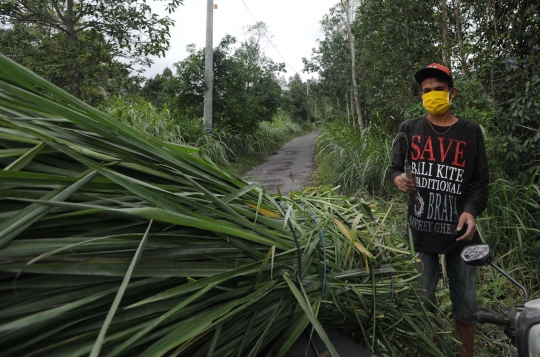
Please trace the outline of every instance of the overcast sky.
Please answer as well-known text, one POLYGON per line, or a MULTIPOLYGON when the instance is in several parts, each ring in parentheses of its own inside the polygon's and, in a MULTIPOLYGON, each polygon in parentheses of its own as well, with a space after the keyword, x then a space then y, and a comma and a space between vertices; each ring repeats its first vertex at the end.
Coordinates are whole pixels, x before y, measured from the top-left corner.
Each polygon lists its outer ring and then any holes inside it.
MULTIPOLYGON (((256 19, 266 23, 271 34, 275 35, 273 42, 277 49, 293 69, 287 66, 287 78, 297 71, 303 79, 312 78, 311 74, 302 73, 303 66, 302 57, 310 58, 312 49, 317 46, 316 40, 322 37, 319 22, 332 6, 336 4, 337 0, 214 0, 214 4, 218 5, 218 9, 214 11, 214 34, 213 39, 215 48, 226 33, 234 36, 241 42, 244 38, 243 28, 256 24, 247 7, 256 19)), ((206 25, 206 10, 207 0, 184 0, 184 5, 179 7, 174 14, 168 15, 176 21, 175 27, 171 29, 171 47, 164 58, 153 58, 154 64, 145 72, 145 76, 152 77, 162 72, 165 67, 169 67, 188 56, 185 49, 188 44, 195 44, 197 48, 205 47, 206 25)), ((264 52, 276 62, 284 62, 280 55, 269 45, 264 52)), ((156 12, 165 15, 164 3, 155 2, 153 6, 156 12)))

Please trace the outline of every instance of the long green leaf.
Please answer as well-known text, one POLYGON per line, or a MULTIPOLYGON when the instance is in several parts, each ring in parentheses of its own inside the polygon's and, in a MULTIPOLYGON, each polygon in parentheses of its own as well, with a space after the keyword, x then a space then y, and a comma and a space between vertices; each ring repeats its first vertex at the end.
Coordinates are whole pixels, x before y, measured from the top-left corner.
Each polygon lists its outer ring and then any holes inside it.
MULTIPOLYGON (((37 203, 29 206, 14 216, 0 223, 0 249, 7 244, 16 236, 23 231, 38 219, 48 212, 52 208, 47 206, 37 203)), ((96 176, 97 172, 93 171, 88 171, 83 174, 84 176, 74 184, 62 190, 56 190, 47 195, 42 199, 56 202, 62 201, 68 198, 78 190, 92 180, 96 176)))
POLYGON ((141 256, 145 246, 152 223, 151 220, 137 250, 129 267, 111 307, 108 313, 101 329, 94 345, 90 354, 90 357, 98 357, 108 328, 117 310, 121 300, 123 296, 131 278, 133 272, 141 256))
POLYGON ((317 332, 319 336, 329 350, 332 356, 339 357, 339 354, 329 339, 321 324, 314 315, 311 307, 289 277, 286 272, 283 277, 287 283, 293 294, 297 300, 300 306, 305 313, 307 317, 317 332))

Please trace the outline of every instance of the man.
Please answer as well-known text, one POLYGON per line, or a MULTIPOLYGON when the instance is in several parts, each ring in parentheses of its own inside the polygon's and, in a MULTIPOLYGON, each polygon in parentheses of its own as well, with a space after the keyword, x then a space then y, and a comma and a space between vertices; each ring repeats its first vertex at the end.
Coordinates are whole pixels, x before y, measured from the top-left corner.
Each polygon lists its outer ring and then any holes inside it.
POLYGON ((414 204, 410 203, 408 210, 408 224, 412 233, 415 250, 419 253, 421 276, 420 283, 425 294, 425 306, 431 311, 435 310, 435 290, 439 277, 439 265, 438 254, 445 254, 455 326, 462 345, 459 351, 459 357, 473 357, 475 320, 474 315, 477 310, 476 291, 476 268, 465 264, 458 255, 465 246, 481 242, 477 231, 475 218, 485 209, 488 197, 488 166, 482 131, 478 124, 453 115, 451 111, 451 100, 456 97, 457 90, 453 85, 453 78, 450 69, 434 62, 414 75, 421 89, 420 96, 428 113, 422 117, 405 121, 398 130, 405 133, 408 139, 408 153, 404 145, 396 145, 388 176, 401 192, 415 195, 414 204), (404 172, 404 156, 407 155, 414 175, 413 179, 407 178, 404 172))

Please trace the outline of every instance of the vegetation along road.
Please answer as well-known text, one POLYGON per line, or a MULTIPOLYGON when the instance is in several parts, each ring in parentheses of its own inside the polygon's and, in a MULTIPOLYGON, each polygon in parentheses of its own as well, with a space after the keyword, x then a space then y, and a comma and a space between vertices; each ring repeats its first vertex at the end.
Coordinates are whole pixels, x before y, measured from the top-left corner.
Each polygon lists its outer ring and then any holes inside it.
MULTIPOLYGON (((438 313, 428 312, 418 300, 416 254, 408 237, 408 203, 386 176, 393 152, 392 143, 403 121, 427 115, 413 73, 435 61, 450 68, 458 94, 451 104, 451 114, 482 126, 489 166, 489 198, 486 209, 475 221, 483 241, 491 246, 495 261, 530 291, 532 300, 540 297, 540 1, 430 0, 364 0, 229 1, 217 8, 213 48, 212 135, 208 135, 204 114, 206 45, 197 42, 186 47, 183 59, 176 56, 185 42, 206 23, 194 15, 205 1, 87 0, 0 0, 0 343, 2 356, 186 356, 190 357, 285 356, 307 332, 311 342, 317 334, 332 356, 341 355, 342 342, 332 343, 327 329, 340 329, 371 354, 381 357, 452 357, 458 348, 447 278, 437 286, 438 313), (315 8, 328 1, 327 11, 321 15, 319 35, 308 30, 315 8), (303 32, 316 39, 310 53, 295 52, 304 46, 303 32), (148 66, 165 55, 161 74, 148 66), (246 184, 245 180, 262 183, 270 194, 279 191, 284 195, 261 194, 258 183, 246 184), (281 145, 313 127, 316 122, 320 129, 281 145), (278 35, 289 22, 298 25, 284 36, 278 35), (267 162, 238 177, 268 157, 267 162), (188 29, 173 28, 187 23, 188 29)), ((500 312, 523 301, 523 293, 502 276, 483 266, 478 272, 478 308, 500 312)), ((499 326, 477 324, 474 356, 515 357, 518 352, 499 326)), ((423 156, 441 149, 438 138, 424 147, 423 156)))
POLYGON ((310 181, 310 177, 313 172, 314 166, 314 153, 316 140, 319 134, 318 130, 296 138, 285 144, 277 153, 273 155, 265 162, 251 169, 245 176, 248 180, 255 179, 265 186, 268 192, 272 193, 276 193, 278 188, 281 193, 286 194, 294 190, 299 190, 306 187, 310 181))

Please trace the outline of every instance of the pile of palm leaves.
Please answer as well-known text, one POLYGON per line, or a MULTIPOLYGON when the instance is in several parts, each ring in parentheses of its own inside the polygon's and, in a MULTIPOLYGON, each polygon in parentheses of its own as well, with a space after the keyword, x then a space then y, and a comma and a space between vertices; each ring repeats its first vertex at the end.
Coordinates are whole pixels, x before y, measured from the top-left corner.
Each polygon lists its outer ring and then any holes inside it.
MULTIPOLYGON (((326 337, 322 325, 340 327, 372 350, 387 356, 425 351, 430 355, 445 356, 429 342, 438 330, 431 324, 412 289, 417 273, 405 243, 384 233, 387 211, 375 212, 366 204, 353 202, 329 192, 306 191, 291 197, 269 197, 258 184, 250 185, 220 169, 193 148, 165 142, 133 130, 76 99, 0 55, 0 275, 0 342, 3 356, 164 356, 261 356, 283 355, 305 329, 319 334, 334 356, 339 356, 326 337)), ((448 348, 442 338, 442 349, 448 348)))

